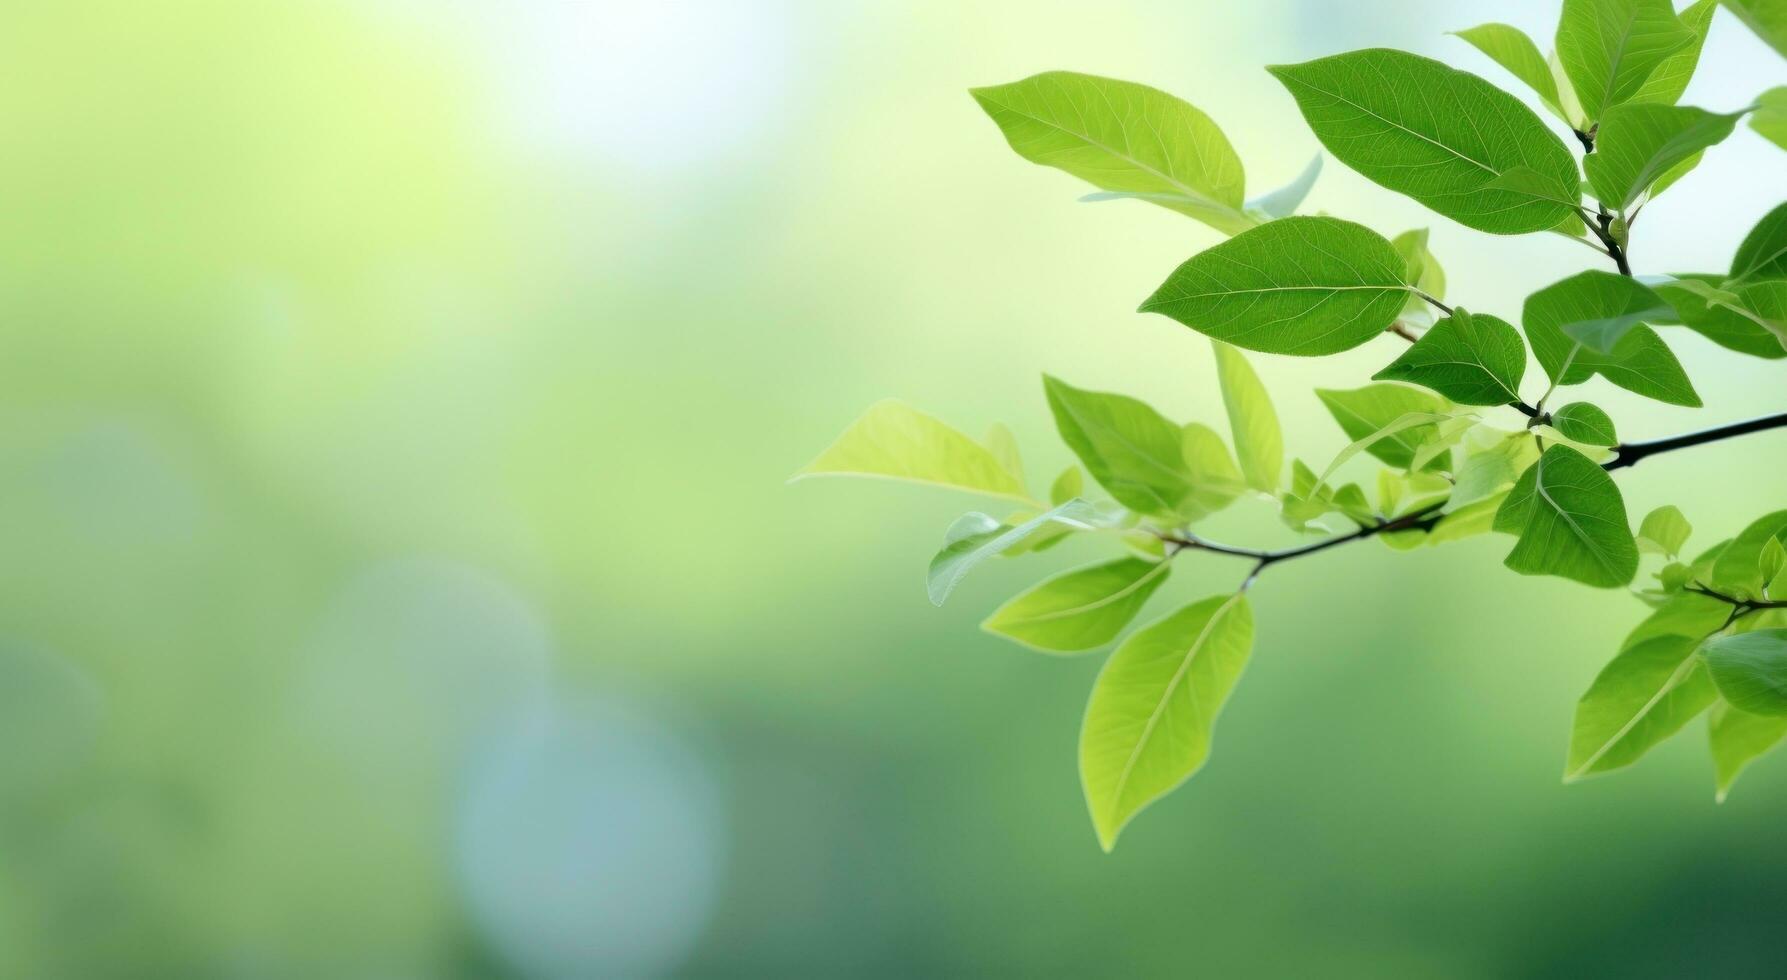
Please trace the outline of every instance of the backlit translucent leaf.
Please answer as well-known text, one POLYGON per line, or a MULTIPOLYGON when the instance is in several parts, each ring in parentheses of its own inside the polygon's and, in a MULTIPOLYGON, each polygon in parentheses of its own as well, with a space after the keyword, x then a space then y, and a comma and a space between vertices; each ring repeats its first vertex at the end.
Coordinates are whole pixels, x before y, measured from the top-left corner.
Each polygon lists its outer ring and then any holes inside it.
POLYGON ((1426 541, 1432 546, 1490 532, 1493 528, 1495 516, 1506 492, 1467 505, 1445 514, 1428 535, 1426 541))
POLYGON ((1387 329, 1409 295, 1402 262, 1388 242, 1365 227, 1335 218, 1298 216, 1270 222, 1193 256, 1179 267, 1141 307, 1142 312, 1159 312, 1211 337, 1251 350, 1294 355, 1325 355, 1357 347, 1387 329))
POLYGON ((1495 530, 1518 534, 1520 538, 1503 563, 1518 573, 1556 575, 1598 587, 1617 587, 1630 582, 1637 569, 1638 556, 1619 489, 1604 469, 1571 448, 1553 445, 1521 477, 1497 513, 1495 530))
POLYGON ((1643 103, 1631 103, 1607 110, 1599 127, 1595 152, 1585 157, 1584 169, 1598 199, 1611 208, 1624 211, 1672 167, 1728 137, 1743 113, 1718 114, 1694 107, 1643 103))
POLYGON ((1170 563, 1123 558, 1064 572, 1048 579, 1004 604, 982 624, 984 629, 1044 652, 1070 653, 1094 649, 1112 641, 1126 627, 1169 574, 1170 563))
POLYGON ((1207 513, 1206 504, 1212 491, 1232 495, 1239 491, 1238 477, 1230 463, 1226 472, 1216 470, 1194 471, 1184 457, 1184 430, 1141 401, 1122 395, 1082 390, 1045 375, 1045 391, 1061 437, 1093 476, 1119 503, 1139 513, 1165 517, 1195 518, 1207 513))
POLYGON ((1742 306, 1742 300, 1736 292, 1720 288, 1727 278, 1721 274, 1692 274, 1653 286, 1655 292, 1674 308, 1677 319, 1689 328, 1722 346, 1742 353, 1767 359, 1787 358, 1787 351, 1771 331, 1735 308, 1742 306))
POLYGON ((1770 540, 1787 540, 1787 510, 1780 510, 1756 519, 1726 545, 1713 562, 1703 582, 1722 593, 1748 599, 1759 598, 1764 584, 1760 567, 1762 550, 1770 540))
POLYGON ((1546 59, 1529 36, 1517 28, 1502 23, 1488 23, 1454 33, 1487 55, 1534 91, 1552 112, 1569 122, 1560 105, 1558 87, 1546 59))
POLYGON ((1311 191, 1322 169, 1322 156, 1318 152, 1309 162, 1299 176, 1289 183, 1247 203, 1244 209, 1250 214, 1263 219, 1277 219, 1291 216, 1311 191))
POLYGON ((1576 402, 1564 406, 1552 413, 1552 425, 1563 435, 1572 441, 1595 446, 1614 446, 1619 443, 1613 422, 1605 412, 1593 404, 1585 402, 1576 402))
POLYGON ((1080 739, 1080 771, 1090 811, 1102 847, 1109 852, 1126 823, 1145 806, 1174 789, 1199 769, 1209 754, 1213 725, 1247 662, 1253 639, 1252 615, 1244 596, 1240 593, 1198 601, 1137 631, 1120 645, 1103 668, 1093 688, 1080 739))
POLYGON ((984 443, 1021 488, 1025 484, 1021 455, 1015 437, 1009 428, 1001 423, 993 423, 989 428, 984 443))
POLYGON ((1191 475, 1192 492, 1179 509, 1179 513, 1192 521, 1224 508, 1243 492, 1245 485, 1241 474, 1221 437, 1210 428, 1199 423, 1190 423, 1182 428, 1182 455, 1191 475))
POLYGON ((814 461, 793 476, 793 480, 819 476, 852 476, 891 479, 953 488, 1029 502, 1022 485, 993 452, 952 427, 899 401, 887 400, 872 406, 814 461))
POLYGON ((1689 537, 1692 529, 1690 524, 1680 510, 1673 505, 1664 505, 1653 510, 1642 520, 1637 537, 1639 549, 1673 557, 1678 556, 1689 537))
POLYGON ((1634 98, 1665 59, 1695 42, 1695 32, 1682 23, 1667 0, 1564 0, 1556 40, 1558 56, 1588 120, 1600 120, 1606 110, 1634 98))
POLYGON ((1438 322, 1396 360, 1372 377, 1376 380, 1403 381, 1427 387, 1456 402, 1471 405, 1499 405, 1519 401, 1518 388, 1526 366, 1526 348, 1514 326, 1492 316, 1468 313, 1461 308, 1438 322))
POLYGON ((1279 420, 1266 390, 1244 355, 1237 349, 1220 341, 1212 340, 1219 382, 1240 468, 1249 487, 1273 495, 1279 488, 1283 465, 1283 441, 1279 420))
POLYGON ((1593 350, 1563 332, 1564 325, 1616 321, 1667 306, 1647 287, 1631 278, 1591 269, 1556 283, 1529 296, 1523 307, 1522 323, 1534 354, 1549 377, 1561 385, 1580 384, 1598 373, 1614 384, 1638 394, 1679 405, 1697 407, 1702 403, 1675 357, 1650 327, 1641 325, 1627 328, 1609 354, 1593 350))
POLYGON ((1715 685, 1724 699, 1736 709, 1753 714, 1774 716, 1787 715, 1787 629, 1759 629, 1752 631, 1713 637, 1705 641, 1700 650, 1715 685))
MULTIPOLYGON (((1317 389, 1316 394, 1334 417, 1350 440, 1364 440, 1405 416, 1420 414, 1443 416, 1450 411, 1450 404, 1444 399, 1420 389, 1394 383, 1379 383, 1352 390, 1317 389)), ((1390 465, 1405 468, 1410 466, 1415 454, 1432 431, 1432 423, 1396 431, 1386 438, 1372 442, 1365 448, 1369 454, 1390 465)))
MULTIPOLYGON (((1412 412, 1399 417, 1358 439, 1342 449, 1318 477, 1319 481, 1326 482, 1335 470, 1360 452, 1368 449, 1379 442, 1418 427, 1436 428, 1438 424, 1451 420, 1449 415, 1424 412, 1412 412)), ((1414 466, 1414 460, 1412 456, 1409 465, 1414 466)))
POLYGON ((957 520, 946 532, 944 545, 932 559, 927 574, 927 591, 932 603, 940 606, 969 571, 986 559, 1002 553, 1024 539, 1056 522, 1081 531, 1097 527, 1098 516, 1094 506, 1083 500, 1074 500, 1014 526, 1001 523, 984 514, 972 513, 957 520))
POLYGON ((1631 102, 1671 104, 1677 102, 1685 90, 1695 70, 1719 0, 1698 0, 1678 13, 1679 19, 1694 35, 1693 40, 1660 63, 1632 98, 1631 102))
POLYGON ((1033 162, 1061 169, 1106 191, 1132 194, 1197 219, 1231 235, 1256 224, 1243 213, 1244 177, 1241 161, 1218 126, 1204 113, 1180 99, 1145 85, 1057 70, 1015 82, 971 90, 971 94, 1003 132, 1014 151, 1033 162))
POLYGON ((1378 184, 1414 198, 1435 211, 1478 230, 1501 234, 1543 231, 1555 226, 1570 212, 1562 205, 1486 187, 1509 168, 1525 167, 1551 180, 1558 196, 1569 196, 1578 184, 1577 169, 1570 152, 1532 111, 1517 99, 1480 78, 1417 55, 1386 49, 1367 49, 1288 66, 1268 68, 1289 89, 1315 134, 1336 158, 1378 184))
POLYGON ((1754 131, 1783 149, 1787 149, 1787 86, 1770 88, 1757 98, 1757 108, 1750 117, 1749 124, 1754 131))
POLYGON ((1667 169, 1653 181, 1641 200, 1653 200, 1697 167, 1705 155, 1705 151, 1697 151, 1667 169))
POLYGON ((1495 496, 1512 487, 1522 474, 1538 459, 1539 453, 1532 439, 1526 433, 1509 433, 1489 446, 1467 453, 1457 475, 1455 486, 1445 509, 1448 513, 1495 496))
POLYGON ((1694 654, 1702 639, 1722 626, 1729 608, 1722 602, 1692 593, 1682 593, 1667 601, 1628 637, 1618 654, 1607 664, 1577 703, 1565 772, 1566 782, 1630 765, 1709 706, 1718 697, 1702 663, 1694 654))
POLYGON ((1761 280, 1787 278, 1787 202, 1770 210, 1748 233, 1734 255, 1729 278, 1741 283, 1761 280))
POLYGON ((1764 543, 1759 559, 1760 580, 1765 583, 1765 598, 1772 598, 1780 593, 1772 587, 1787 571, 1787 548, 1779 539, 1771 539, 1764 543))
POLYGON ((1787 57, 1787 3, 1782 0, 1723 0, 1724 4, 1760 37, 1782 55, 1787 57))
POLYGON ((1716 799, 1722 803, 1727 797, 1731 787, 1747 765, 1776 746, 1787 734, 1787 715, 1757 715, 1735 709, 1729 704, 1722 701, 1713 705, 1708 715, 1709 745, 1714 762, 1717 788, 1716 799))
POLYGON ((1082 495, 1084 482, 1081 470, 1076 466, 1069 466, 1060 473, 1051 485, 1050 494, 1050 502, 1055 506, 1082 495))

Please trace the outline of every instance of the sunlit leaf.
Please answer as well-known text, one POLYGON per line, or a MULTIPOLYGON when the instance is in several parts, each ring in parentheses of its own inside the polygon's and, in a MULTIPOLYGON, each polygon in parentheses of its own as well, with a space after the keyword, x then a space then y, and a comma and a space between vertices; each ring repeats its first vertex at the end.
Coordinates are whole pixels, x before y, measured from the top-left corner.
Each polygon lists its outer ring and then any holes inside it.
POLYGON ((1672 168, 1729 136, 1743 113, 1719 114, 1692 107, 1659 104, 1631 103, 1607 110, 1599 127, 1595 152, 1586 157, 1583 165, 1597 198, 1611 208, 1623 211, 1672 168))
POLYGON ((1787 150, 1787 85, 1769 89, 1757 98, 1757 108, 1750 117, 1749 124, 1754 131, 1779 147, 1787 150))
POLYGON ((1478 48, 1534 91, 1548 108, 1561 119, 1570 122, 1560 105, 1558 87, 1546 59, 1529 36, 1517 28, 1502 23, 1488 23, 1452 33, 1478 48))
POLYGON ((1029 502, 1022 485, 995 453, 955 429, 900 402, 888 399, 873 406, 849 427, 832 446, 790 479, 824 476, 853 476, 890 479, 946 487, 1029 502))
POLYGON ((1520 538, 1503 563, 1520 574, 1556 575, 1598 587, 1617 587, 1630 582, 1637 569, 1638 556, 1619 489, 1604 469, 1574 450, 1553 445, 1521 477, 1497 513, 1495 530, 1518 534, 1520 538))
POLYGON ((1672 352, 1649 326, 1626 324, 1610 354, 1596 351, 1565 333, 1563 327, 1574 324, 1586 331, 1596 323, 1618 326, 1623 318, 1634 318, 1668 306, 1654 292, 1632 278, 1591 269, 1556 283, 1530 295, 1523 306, 1522 324, 1533 353, 1550 378, 1560 385, 1580 384, 1596 374, 1629 391, 1673 404, 1698 407, 1700 400, 1672 352))
POLYGON ((1061 437, 1090 473, 1118 502, 1140 513, 1164 516, 1176 515, 1195 491, 1193 476, 1183 458, 1181 428, 1144 403, 1128 396, 1079 389, 1052 377, 1044 376, 1045 391, 1061 437))
POLYGON ((1093 688, 1080 739, 1080 774, 1101 846, 1109 852, 1125 825, 1144 807, 1177 787, 1200 768, 1209 754, 1213 725, 1245 666, 1252 646, 1253 618, 1244 596, 1240 593, 1198 601, 1137 631, 1120 645, 1103 668, 1093 688))
POLYGON ((1472 405, 1499 405, 1519 401, 1518 388, 1526 366, 1526 348, 1514 326, 1492 316, 1469 313, 1460 308, 1437 323, 1392 363, 1372 377, 1376 380, 1403 381, 1427 387, 1458 403, 1472 405))
POLYGON ((1322 157, 1318 152, 1299 175, 1291 182, 1247 203, 1244 210, 1257 217, 1268 219, 1277 219, 1291 216, 1306 198, 1320 174, 1322 167, 1322 157))
POLYGON ((1657 68, 1669 57, 1696 42, 1695 32, 1683 24, 1667 0, 1564 0, 1556 40, 1558 56, 1588 120, 1601 120, 1605 111, 1636 97, 1657 68))
POLYGON ((1665 505, 1650 511, 1641 523, 1636 542, 1641 550, 1674 557, 1680 554, 1692 531, 1691 525, 1679 509, 1673 505, 1665 505))
POLYGON ((1689 43, 1661 61, 1630 101, 1637 103, 1675 104, 1685 91, 1697 66, 1719 0, 1698 0, 1678 12, 1679 20, 1695 35, 1689 43))
POLYGON ((1715 766, 1717 801, 1724 802, 1733 784, 1747 765, 1779 744, 1787 733, 1787 715, 1759 715, 1741 711, 1722 701, 1713 705, 1708 715, 1709 745, 1715 766))
POLYGON ((1723 0, 1725 6, 1738 16, 1748 27, 1783 56, 1787 56, 1787 3, 1782 0, 1723 0))
MULTIPOLYGON (((1316 393, 1350 440, 1364 440, 1406 416, 1421 414, 1444 417, 1452 408, 1446 400, 1423 390, 1395 383, 1379 383, 1352 390, 1317 389, 1316 393)), ((1396 431, 1385 438, 1369 442, 1365 449, 1369 454, 1390 465, 1405 468, 1410 466, 1415 454, 1433 429, 1418 425, 1396 431)))
POLYGON ((1276 493, 1280 484, 1283 465, 1283 439, 1278 417, 1266 390, 1244 355, 1237 348, 1212 339, 1219 382, 1240 468, 1249 487, 1270 494, 1276 493))
POLYGON ((984 629, 1044 652, 1070 653, 1094 649, 1112 641, 1126 627, 1169 574, 1170 563, 1122 558, 1064 572, 1048 579, 1005 603, 982 624, 984 629))
POLYGON ((946 533, 944 545, 932 559, 927 574, 927 592, 933 604, 941 606, 967 573, 983 561, 1004 552, 1013 545, 1055 522, 1083 531, 1095 527, 1098 516, 1094 507, 1084 500, 1074 500, 1014 526, 1002 523, 984 514, 971 513, 953 523, 946 533))
POLYGON ((1712 679, 1724 699, 1736 709, 1753 714, 1774 716, 1787 715, 1787 629, 1761 629, 1752 631, 1712 637, 1699 647, 1712 679))
POLYGON ((1565 405, 1552 413, 1552 424, 1562 435, 1573 441, 1595 446, 1614 446, 1619 443, 1613 421, 1605 412, 1593 404, 1585 402, 1576 402, 1565 405))

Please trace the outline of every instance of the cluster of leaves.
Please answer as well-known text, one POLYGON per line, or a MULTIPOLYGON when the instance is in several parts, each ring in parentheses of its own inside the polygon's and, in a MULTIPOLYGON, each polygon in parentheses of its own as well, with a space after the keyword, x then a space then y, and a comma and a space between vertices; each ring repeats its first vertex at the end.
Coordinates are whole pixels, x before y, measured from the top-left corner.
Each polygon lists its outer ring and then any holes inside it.
MULTIPOLYGON (((1506 567, 1610 589, 1632 585, 1644 551, 1663 556, 1653 582, 1632 591, 1654 608, 1579 701, 1565 778, 1625 767, 1698 714, 1707 713, 1721 799, 1741 767, 1787 735, 1787 514, 1773 513, 1689 561, 1681 557, 1690 526, 1674 506, 1650 513, 1635 535, 1611 472, 1650 454, 1787 423, 1787 415, 1654 443, 1621 443, 1609 413, 1583 400, 1549 408, 1554 394, 1598 376, 1632 393, 1682 407, 1701 405, 1692 382, 1655 327, 1682 326, 1743 355, 1787 359, 1787 203, 1767 213, 1740 244, 1725 272, 1635 278, 1628 263, 1631 230, 1643 210, 1748 116, 1757 132, 1787 148, 1785 88, 1728 114, 1677 105, 1698 61, 1717 0, 1700 0, 1678 13, 1664 0, 1566 0, 1551 57, 1515 28, 1487 23, 1459 35, 1525 83, 1568 130, 1562 136, 1518 99, 1477 76, 1410 53, 1374 48, 1271 69, 1333 159, 1463 225, 1493 234, 1561 233, 1606 255, 1616 269, 1580 271, 1529 296, 1513 323, 1445 304, 1445 275, 1422 229, 1390 237, 1339 217, 1295 215, 1321 168, 1319 156, 1292 185, 1248 201, 1241 160, 1216 123, 1189 103, 1144 85, 1060 71, 971 93, 1019 155, 1093 183, 1092 200, 1137 199, 1189 216, 1231 237, 1183 262, 1141 306, 1210 337, 1231 438, 1199 423, 1180 424, 1139 400, 1044 377, 1045 395, 1061 438, 1079 461, 1055 478, 1044 500, 1031 495, 1011 432, 998 425, 981 441, 896 401, 875 405, 799 475, 864 475, 933 484, 1005 499, 1009 512, 965 514, 949 527, 928 571, 929 597, 939 605, 974 567, 989 558, 1041 552, 1076 534, 1104 535, 1119 544, 1116 557, 1049 577, 992 612, 983 628, 1046 654, 1078 654, 1115 643, 1169 576, 1173 557, 1192 550, 1248 558, 1253 567, 1236 591, 1195 601, 1132 631, 1113 650, 1093 688, 1080 739, 1080 772, 1096 832, 1106 850, 1136 812, 1183 782, 1206 761, 1214 723, 1251 654, 1254 626, 1246 590, 1267 566, 1370 536, 1403 550, 1494 531, 1515 536, 1506 567), (1412 343, 1362 387, 1316 392, 1349 441, 1321 470, 1285 457, 1279 423, 1267 391, 1242 351, 1315 357, 1357 348, 1389 332, 1412 343), (1288 526, 1317 540, 1277 551, 1236 547, 1200 538, 1195 526, 1243 497, 1272 499, 1288 526), (1361 453, 1382 463, 1371 490, 1335 475, 1361 453), (1529 348, 1548 384, 1533 404, 1522 400, 1529 348)), ((1726 0, 1741 18, 1787 55, 1787 0, 1726 0)))

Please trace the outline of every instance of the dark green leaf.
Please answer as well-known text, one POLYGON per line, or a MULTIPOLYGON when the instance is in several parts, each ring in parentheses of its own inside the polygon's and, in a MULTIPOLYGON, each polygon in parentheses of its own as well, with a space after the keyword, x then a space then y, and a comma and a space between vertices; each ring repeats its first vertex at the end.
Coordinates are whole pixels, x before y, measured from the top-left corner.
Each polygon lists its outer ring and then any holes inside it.
POLYGON ((1631 278, 1591 269, 1554 284, 1529 296, 1524 306, 1522 319, 1529 344, 1548 376, 1559 385, 1581 384, 1597 373, 1629 391, 1673 404, 1697 407, 1702 404, 1676 358, 1648 326, 1631 326, 1607 355, 1590 349, 1564 333, 1564 325, 1616 320, 1666 306, 1654 292, 1631 278))
POLYGON ((1624 211, 1672 167, 1728 137, 1743 113, 1719 114, 1692 107, 1632 102, 1606 111, 1596 141, 1596 151, 1585 158, 1584 166, 1597 198, 1613 209, 1624 211))
POLYGON ((1573 441, 1596 446, 1616 446, 1618 441, 1613 421, 1605 412, 1593 404, 1585 402, 1576 402, 1564 406, 1552 413, 1552 424, 1562 435, 1573 441))
POLYGON ((1499 405, 1519 401, 1518 389, 1526 364, 1526 348, 1515 328, 1496 317, 1481 314, 1473 315, 1458 307, 1452 315, 1439 321, 1395 361, 1372 377, 1376 380, 1404 381, 1427 387, 1458 403, 1470 405, 1499 405))
POLYGON ((1667 0, 1564 0, 1557 35, 1557 54, 1589 121, 1601 120, 1605 111, 1636 96, 1657 68, 1669 57, 1695 42, 1695 32, 1682 23, 1667 0))
POLYGON ((1480 78, 1417 55, 1386 49, 1367 49, 1269 70, 1289 89, 1318 138, 1336 158, 1381 185, 1414 198, 1435 211, 1478 230, 1501 234, 1544 231, 1557 225, 1570 213, 1564 205, 1487 187, 1511 168, 1524 167, 1551 181, 1556 197, 1571 197, 1578 183, 1577 168, 1567 148, 1525 104, 1480 78))
POLYGON ((1633 579, 1639 559, 1619 489, 1603 468, 1569 447, 1552 446, 1523 474, 1497 513, 1495 530, 1519 534, 1519 540, 1503 563, 1519 573, 1556 575, 1598 587, 1621 587, 1633 579))
POLYGON ((1387 240, 1360 225, 1334 218, 1303 216, 1272 221, 1187 259, 1141 307, 1141 311, 1162 313, 1213 338, 1248 349, 1280 354, 1323 355, 1354 348, 1380 334, 1391 324, 1409 294, 1402 262, 1387 240))

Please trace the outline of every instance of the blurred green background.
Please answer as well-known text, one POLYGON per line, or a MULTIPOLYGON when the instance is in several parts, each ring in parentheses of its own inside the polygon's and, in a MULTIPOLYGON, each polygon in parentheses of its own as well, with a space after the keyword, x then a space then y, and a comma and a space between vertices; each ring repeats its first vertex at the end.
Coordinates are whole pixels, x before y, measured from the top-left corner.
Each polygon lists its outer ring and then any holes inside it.
MULTIPOLYGON (((1074 772, 1077 725, 1099 658, 1044 659, 974 629, 988 609, 1026 583, 1093 553, 1081 542, 977 574, 941 612, 926 602, 921 573, 948 520, 977 501, 923 488, 838 481, 782 483, 875 399, 899 396, 975 434, 997 419, 1016 429, 1036 483, 1065 464, 1040 397, 1039 373, 1143 396, 1183 420, 1222 421, 1206 343, 1135 304, 1213 232, 1145 204, 1076 204, 1082 186, 1014 157, 963 90, 1062 67, 1146 81, 1191 99, 1227 129, 1257 193, 1294 177, 1317 146, 1263 66, 1361 46, 1400 45, 1513 84, 1448 31, 1497 18, 1549 37, 1554 8, 1541 2, 656 3, 645 0, 68 0, 0 9, 0 319, 0 577, 0 976, 403 977, 1122 975, 1461 977, 1782 973, 1787 759, 1766 759, 1717 807, 1699 725, 1620 777, 1558 785, 1572 702, 1644 609, 1628 596, 1506 574, 1491 538, 1404 555, 1371 544, 1275 569, 1254 591, 1260 639, 1205 772, 1134 824, 1112 857, 1097 849, 1074 772)), ((1520 296, 1596 258, 1558 238, 1475 235, 1331 165, 1309 203, 1393 232, 1428 224, 1457 301, 1514 319, 1520 296)), ((1742 129, 1639 223, 1634 263, 1650 273, 1722 268, 1752 219, 1787 195, 1780 152, 1742 129)), ((1706 545, 1781 504, 1787 436, 1773 434, 1646 463, 1622 480, 1632 513, 1678 502, 1706 545)), ((1698 414, 1589 387, 1638 439, 1781 408, 1781 366, 1724 352, 1679 329, 1668 336, 1708 402, 1698 414)), ((1256 358, 1300 457, 1325 460, 1343 441, 1309 389, 1356 386, 1393 354, 1392 339, 1329 359, 1256 358)), ((1784 63, 1721 13, 1687 102, 1730 109, 1787 76, 1784 63)), ((1157 605, 1231 587, 1241 569, 1217 557, 1181 568, 1157 605)), ((1211 532, 1262 545, 1285 540, 1265 506, 1241 505, 1211 532)))

